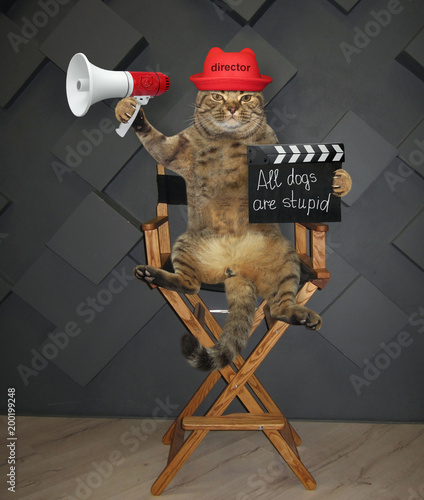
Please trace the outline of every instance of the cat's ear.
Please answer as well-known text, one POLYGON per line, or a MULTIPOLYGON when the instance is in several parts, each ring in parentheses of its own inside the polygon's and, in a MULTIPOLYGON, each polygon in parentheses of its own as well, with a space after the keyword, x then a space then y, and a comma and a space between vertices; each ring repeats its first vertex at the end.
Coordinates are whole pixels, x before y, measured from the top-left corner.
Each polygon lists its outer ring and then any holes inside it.
POLYGON ((254 56, 255 57, 256 57, 253 50, 249 48, 245 48, 240 52, 244 53, 242 52, 248 53, 254 56))
POLYGON ((217 47, 213 47, 215 48, 210 49, 209 54, 216 55, 220 55, 224 53, 224 52, 221 48, 217 47))

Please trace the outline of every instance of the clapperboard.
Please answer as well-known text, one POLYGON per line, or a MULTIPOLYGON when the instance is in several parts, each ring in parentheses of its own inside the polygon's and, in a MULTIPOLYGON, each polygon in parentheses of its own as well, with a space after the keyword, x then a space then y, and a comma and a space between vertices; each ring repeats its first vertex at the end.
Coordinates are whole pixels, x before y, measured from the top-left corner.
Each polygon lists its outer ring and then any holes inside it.
POLYGON ((249 173, 248 185, 249 189, 249 219, 250 223, 293 222, 335 222, 341 220, 340 198, 332 194, 332 188, 334 171, 341 168, 341 164, 344 160, 344 145, 339 142, 329 144, 263 145, 252 145, 247 147, 247 154, 249 173))

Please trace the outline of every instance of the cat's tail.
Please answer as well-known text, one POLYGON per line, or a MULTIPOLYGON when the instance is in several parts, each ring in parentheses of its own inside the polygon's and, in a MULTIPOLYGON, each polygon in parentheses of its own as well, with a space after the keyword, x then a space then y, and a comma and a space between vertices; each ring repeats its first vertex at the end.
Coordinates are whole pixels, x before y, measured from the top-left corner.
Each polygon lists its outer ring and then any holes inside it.
POLYGON ((196 338, 189 333, 183 336, 182 341, 182 352, 184 356, 192 366, 200 370, 206 371, 217 370, 222 368, 231 363, 240 353, 247 342, 251 331, 253 319, 256 307, 256 291, 252 281, 238 275, 225 279, 225 289, 229 308, 229 312, 221 335, 218 342, 211 348, 206 348, 202 346, 196 338))

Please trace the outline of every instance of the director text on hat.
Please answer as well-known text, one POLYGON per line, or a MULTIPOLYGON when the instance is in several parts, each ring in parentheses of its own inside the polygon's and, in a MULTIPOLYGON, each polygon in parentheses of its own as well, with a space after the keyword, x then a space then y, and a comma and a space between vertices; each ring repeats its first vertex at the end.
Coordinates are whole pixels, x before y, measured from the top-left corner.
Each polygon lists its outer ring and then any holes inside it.
POLYGON ((241 65, 239 64, 240 63, 228 65, 230 64, 225 64, 215 63, 215 64, 211 66, 211 71, 249 71, 250 65, 241 65))

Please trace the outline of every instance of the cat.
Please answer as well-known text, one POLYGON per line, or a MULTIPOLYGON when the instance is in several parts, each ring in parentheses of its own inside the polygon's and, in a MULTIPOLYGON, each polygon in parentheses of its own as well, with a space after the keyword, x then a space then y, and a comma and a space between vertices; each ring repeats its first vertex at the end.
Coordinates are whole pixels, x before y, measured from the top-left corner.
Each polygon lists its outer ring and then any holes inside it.
MULTIPOLYGON (((299 259, 291 243, 282 236, 278 224, 249 224, 248 209, 248 187, 247 144, 279 144, 276 135, 266 121, 263 92, 227 91, 206 91, 200 90, 196 98, 193 124, 175 136, 166 137, 151 125, 141 109, 132 126, 145 148, 156 161, 184 178, 186 183, 188 211, 188 224, 186 232, 177 239, 172 250, 173 273, 145 265, 138 265, 133 272, 137 278, 164 288, 188 294, 198 293, 201 283, 215 284, 224 282, 229 311, 220 339, 214 347, 206 349, 189 333, 182 338, 182 353, 193 367, 207 371, 220 369, 232 362, 247 343, 257 302, 257 295, 267 300, 272 317, 294 325, 304 325, 307 329, 318 330, 322 324, 322 318, 311 309, 295 304, 300 275, 299 259)), ((333 193, 338 196, 346 195, 350 188, 350 175, 340 168, 335 172, 333 193)), ((129 97, 120 101, 116 108, 116 118, 125 124, 134 112, 136 100, 129 97)))

